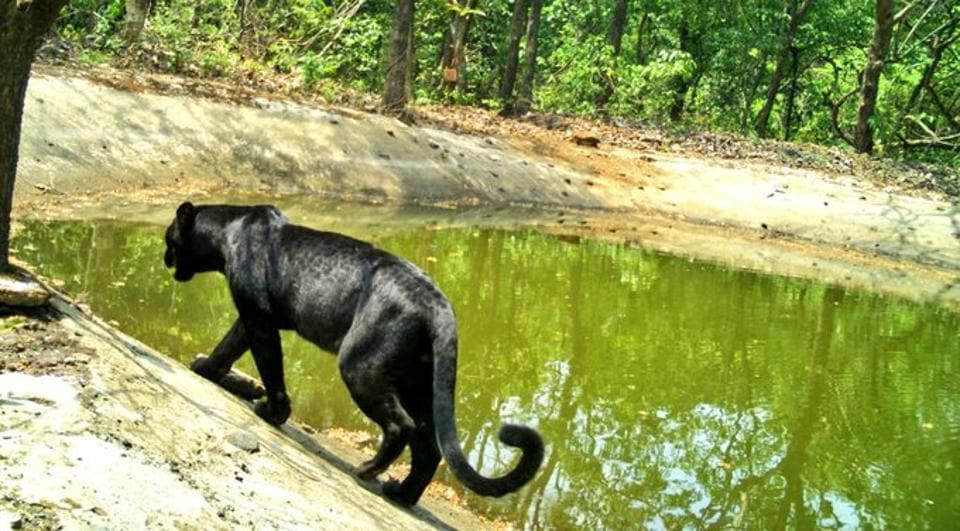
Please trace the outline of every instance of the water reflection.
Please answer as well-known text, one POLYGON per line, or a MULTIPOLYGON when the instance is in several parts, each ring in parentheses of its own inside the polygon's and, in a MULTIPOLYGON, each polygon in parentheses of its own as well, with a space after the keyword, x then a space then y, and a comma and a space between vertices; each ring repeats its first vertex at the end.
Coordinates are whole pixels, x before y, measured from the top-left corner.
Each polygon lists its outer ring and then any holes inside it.
MULTIPOLYGON (((501 419, 538 426, 549 445, 543 470, 525 490, 499 501, 467 496, 475 508, 537 528, 618 528, 951 527, 960 517, 960 378, 960 318, 955 314, 933 307, 784 278, 757 275, 592 241, 566 242, 532 232, 422 229, 383 237, 361 234, 425 267, 454 301, 461 327, 458 418, 469 459, 488 475, 506 469, 514 456, 495 440, 501 419)), ((174 284, 162 264, 162 228, 109 223, 28 223, 17 233, 18 255, 84 298, 98 312, 141 340, 185 360, 213 346, 235 317, 222 278, 205 274, 186 284, 174 284)), ((333 358, 286 334, 287 372, 296 415, 318 426, 374 430, 357 411, 341 385, 333 358)))

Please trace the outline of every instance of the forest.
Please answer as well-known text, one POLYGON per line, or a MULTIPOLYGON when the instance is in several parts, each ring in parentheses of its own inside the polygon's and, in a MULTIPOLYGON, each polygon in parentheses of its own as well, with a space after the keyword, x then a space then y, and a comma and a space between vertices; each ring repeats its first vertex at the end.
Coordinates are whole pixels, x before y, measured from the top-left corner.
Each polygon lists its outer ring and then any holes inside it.
POLYGON ((300 89, 334 100, 346 90, 380 95, 383 110, 403 111, 409 103, 456 103, 495 109, 506 115, 522 115, 530 111, 583 116, 630 126, 730 132, 748 136, 853 148, 856 152, 953 164, 960 160, 960 3, 950 0, 753 0, 749 1, 659 0, 446 0, 442 1, 322 0, 76 0, 68 3, 55 25, 59 51, 89 63, 133 64, 164 72, 212 78, 249 79, 284 76, 300 89))

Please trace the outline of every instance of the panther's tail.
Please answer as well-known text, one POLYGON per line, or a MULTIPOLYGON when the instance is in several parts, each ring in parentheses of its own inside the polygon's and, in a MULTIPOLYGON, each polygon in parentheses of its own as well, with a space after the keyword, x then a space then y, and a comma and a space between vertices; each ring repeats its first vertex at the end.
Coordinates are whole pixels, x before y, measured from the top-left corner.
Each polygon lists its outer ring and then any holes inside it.
POLYGON ((438 309, 439 316, 433 320, 431 332, 434 360, 433 397, 433 415, 441 452, 456 478, 472 491, 481 495, 499 497, 519 489, 533 477, 543 461, 544 449, 542 438, 535 430, 525 426, 506 424, 499 430, 499 438, 503 443, 521 449, 523 455, 515 468, 505 475, 495 478, 488 478, 481 475, 466 461, 457 433, 455 415, 455 388, 457 365, 457 339, 454 315, 448 303, 438 309))

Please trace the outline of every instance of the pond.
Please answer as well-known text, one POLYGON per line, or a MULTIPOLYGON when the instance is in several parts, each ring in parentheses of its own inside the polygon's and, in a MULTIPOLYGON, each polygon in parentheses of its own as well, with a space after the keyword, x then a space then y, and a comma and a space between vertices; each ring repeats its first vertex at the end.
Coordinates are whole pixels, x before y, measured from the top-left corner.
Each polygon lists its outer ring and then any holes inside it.
MULTIPOLYGON (((756 274, 598 241, 560 238, 532 231, 505 231, 482 228, 438 229, 423 225, 389 233, 366 227, 353 232, 417 263, 436 279, 458 310, 461 350, 457 395, 459 427, 470 462, 489 475, 506 470, 516 455, 496 441, 496 430, 506 420, 539 428, 548 444, 544 465, 528 488, 496 500, 464 495, 473 509, 531 528, 878 527, 907 528, 950 528, 960 516, 960 315, 941 308, 794 279, 756 274)), ((220 275, 200 275, 187 284, 175 283, 162 263, 164 227, 111 221, 71 222, 27 221, 14 235, 18 256, 45 275, 65 281, 65 289, 132 336, 184 361, 211 349, 236 316, 220 275)), ((315 426, 377 431, 356 409, 340 381, 334 359, 293 336, 285 334, 286 368, 296 417, 315 426)), ((352 231, 348 223, 330 229, 352 231)), ((243 368, 254 371, 248 355, 243 368)), ((440 477, 461 490, 456 480, 440 477)))

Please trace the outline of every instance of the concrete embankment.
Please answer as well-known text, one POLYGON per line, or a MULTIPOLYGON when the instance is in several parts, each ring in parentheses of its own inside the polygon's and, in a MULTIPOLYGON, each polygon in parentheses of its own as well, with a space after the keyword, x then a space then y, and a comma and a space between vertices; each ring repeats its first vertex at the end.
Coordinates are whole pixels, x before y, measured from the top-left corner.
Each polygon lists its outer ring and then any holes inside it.
POLYGON ((83 528, 120 529, 369 529, 484 528, 492 525, 453 505, 429 498, 412 512, 396 507, 378 494, 377 482, 360 482, 343 470, 358 462, 357 455, 340 451, 292 421, 277 430, 255 417, 249 405, 191 373, 188 369, 106 325, 60 296, 53 296, 50 307, 27 314, 0 318, 0 527, 32 529, 83 528))

